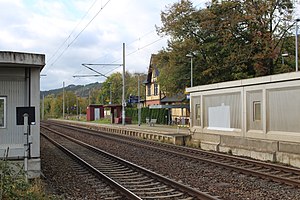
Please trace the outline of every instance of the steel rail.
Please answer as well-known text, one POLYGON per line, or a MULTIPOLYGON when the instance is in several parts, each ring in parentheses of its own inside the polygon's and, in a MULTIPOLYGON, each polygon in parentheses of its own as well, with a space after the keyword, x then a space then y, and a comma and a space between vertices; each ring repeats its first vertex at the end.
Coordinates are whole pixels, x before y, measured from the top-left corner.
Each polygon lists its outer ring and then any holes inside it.
MULTIPOLYGON (((272 164, 254 160, 218 153, 195 149, 168 144, 164 144, 155 142, 136 139, 139 142, 129 141, 126 139, 126 143, 142 146, 153 149, 156 149, 160 151, 165 151, 169 153, 175 154, 179 156, 187 157, 193 159, 212 164, 232 170, 245 174, 252 175, 266 179, 281 183, 284 183, 293 186, 300 187, 300 181, 298 180, 271 174, 270 173, 262 172, 254 168, 266 168, 272 170, 281 171, 285 173, 296 174, 294 175, 300 176, 300 170, 294 168, 272 164), (235 164, 225 163, 225 161, 235 162, 240 162, 246 165, 254 165, 250 168, 245 168, 234 165, 235 164), (209 159, 199 157, 199 155, 189 155, 190 153, 195 153, 206 154, 203 156, 214 156, 218 158, 212 158, 216 160, 220 161, 216 161, 209 159), (183 149, 188 152, 189 154, 185 153, 177 152, 183 149), (151 143, 149 144, 141 144, 141 140, 144 143, 151 143), (166 147, 171 149, 173 150, 166 149, 166 147), (156 147, 153 146, 155 143, 156 147), (250 169, 252 168, 255 170, 250 169), (219 160, 222 159, 222 161, 219 160)), ((75 126, 70 127, 70 125, 66 125, 58 123, 60 127, 61 126, 78 131, 78 127, 83 131, 84 131, 88 134, 93 134, 96 136, 100 136, 98 132, 84 128, 75 126)), ((116 140, 116 138, 105 135, 101 135, 101 137, 105 137, 111 139, 116 140)), ((121 135, 119 136, 123 138, 127 138, 129 136, 125 137, 121 135)), ((131 136, 130 139, 134 139, 131 136)))
MULTIPOLYGON (((155 179, 178 190, 186 193, 198 199, 203 200, 219 200, 219 198, 214 196, 212 196, 205 192, 200 191, 185 185, 172 180, 168 178, 154 172, 123 159, 104 151, 93 146, 73 138, 60 133, 48 127, 41 125, 41 127, 47 130, 66 138, 91 150, 102 154, 105 154, 119 161, 128 166, 148 175, 154 179, 155 179)), ((100 170, 94 169, 95 170, 99 171, 100 170)), ((102 174, 106 176, 106 175, 102 173, 102 174)))
POLYGON ((130 199, 137 200, 142 200, 138 196, 133 193, 125 188, 121 185, 115 181, 98 170, 94 167, 78 156, 71 151, 66 148, 46 135, 42 133, 40 134, 47 139, 56 146, 68 155, 81 164, 82 164, 90 171, 96 176, 100 179, 105 181, 107 183, 114 188, 116 188, 119 192, 125 196, 130 199))

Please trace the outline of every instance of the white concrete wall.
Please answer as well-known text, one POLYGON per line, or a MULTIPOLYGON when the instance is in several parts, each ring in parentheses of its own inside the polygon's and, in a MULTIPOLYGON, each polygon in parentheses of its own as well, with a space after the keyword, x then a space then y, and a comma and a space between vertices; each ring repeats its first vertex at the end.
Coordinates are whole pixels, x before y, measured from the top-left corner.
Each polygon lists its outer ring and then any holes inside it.
POLYGON ((205 149, 226 152, 230 152, 236 155, 248 156, 257 159, 276 161, 300 167, 300 130, 300 72, 289 73, 264 77, 200 86, 193 87, 187 89, 191 96, 191 116, 192 120, 191 131, 192 137, 194 141, 199 142, 200 148, 205 149), (230 118, 230 126, 213 128, 209 127, 209 114, 207 109, 211 107, 216 108, 222 101, 230 110, 225 118, 230 118), (255 118, 255 106, 253 105, 260 101, 260 112, 255 118), (196 104, 200 105, 200 118, 196 119, 196 104), (240 98, 236 98, 233 94, 240 94, 240 98), (236 109, 239 105, 242 109, 236 109), (232 120, 236 121, 233 124, 232 120))
MULTIPOLYGON (((196 115, 194 102, 200 102, 201 112, 201 120, 200 125, 193 121, 191 127, 192 132, 199 133, 203 133, 220 134, 234 136, 285 141, 300 142, 300 125, 299 121, 300 117, 300 100, 300 72, 297 73, 291 73, 237 81, 215 84, 204 86, 197 86, 192 88, 188 88, 187 91, 191 93, 191 110, 194 110, 192 113, 192 121, 196 120, 194 115, 196 115), (212 96, 216 96, 216 101, 225 102, 226 106, 230 106, 231 110, 236 109, 237 106, 241 105, 241 109, 237 110, 241 119, 235 119, 238 124, 234 127, 231 120, 231 127, 226 127, 215 130, 208 127, 208 114, 207 105, 205 105, 204 98, 209 100, 205 103, 214 105, 211 101, 213 100, 212 96), (254 121, 253 117, 253 102, 261 102, 261 119, 258 121, 254 121), (237 94, 241 93, 241 97, 237 102, 234 97, 230 97, 231 94, 237 94), (286 125, 281 123, 283 119, 280 118, 280 113, 285 116, 286 125), (283 109, 281 110, 276 110, 277 107, 283 109), (226 99, 226 95, 228 95, 229 99, 226 99), (273 112, 276 116, 272 115, 273 112)), ((234 119, 232 112, 230 114, 230 120, 234 119)))

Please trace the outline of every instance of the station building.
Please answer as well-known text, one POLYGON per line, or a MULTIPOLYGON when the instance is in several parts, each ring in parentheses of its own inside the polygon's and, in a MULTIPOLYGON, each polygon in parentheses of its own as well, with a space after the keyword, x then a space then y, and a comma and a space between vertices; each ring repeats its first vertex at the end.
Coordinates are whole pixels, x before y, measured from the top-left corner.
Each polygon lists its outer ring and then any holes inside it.
POLYGON ((41 167, 40 166, 40 72, 45 64, 45 55, 39 54, 0 51, 0 56, 0 158, 4 157, 10 160, 22 162, 26 157, 27 162, 23 164, 27 169, 28 178, 33 178, 39 176, 41 167), (28 124, 26 129, 24 125, 24 121, 28 124), (27 119, 24 118, 25 114, 29 115, 27 119))
POLYGON ((300 72, 294 72, 282 74, 255 78, 242 80, 219 83, 188 88, 186 91, 190 93, 191 121, 191 133, 193 142, 198 145, 203 149, 231 153, 235 155, 247 156, 257 159, 266 160, 284 163, 300 167, 300 72))

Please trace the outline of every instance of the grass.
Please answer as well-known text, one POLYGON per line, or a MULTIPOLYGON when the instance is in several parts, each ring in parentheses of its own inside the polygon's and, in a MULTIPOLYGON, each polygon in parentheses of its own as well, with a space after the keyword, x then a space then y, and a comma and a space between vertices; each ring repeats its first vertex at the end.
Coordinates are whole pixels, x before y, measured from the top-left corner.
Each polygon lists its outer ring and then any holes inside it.
POLYGON ((17 199, 40 200, 45 200, 56 199, 55 197, 46 195, 44 191, 43 185, 40 179, 36 179, 29 181, 26 180, 25 173, 22 166, 18 164, 13 163, 6 160, 0 160, 0 200, 12 199, 17 199))

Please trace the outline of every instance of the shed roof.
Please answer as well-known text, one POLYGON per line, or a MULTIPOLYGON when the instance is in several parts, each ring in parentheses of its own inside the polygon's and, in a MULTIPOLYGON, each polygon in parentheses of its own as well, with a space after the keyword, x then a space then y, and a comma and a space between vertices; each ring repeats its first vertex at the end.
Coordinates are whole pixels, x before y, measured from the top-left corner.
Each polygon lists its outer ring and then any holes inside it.
POLYGON ((237 80, 224 82, 217 83, 205 85, 196 86, 192 87, 186 89, 186 92, 190 93, 197 92, 209 91, 216 90, 233 88, 249 86, 253 86, 257 85, 268 84, 279 82, 283 82, 293 80, 300 80, 300 72, 298 71, 296 72, 292 72, 280 74, 265 76, 258 77, 246 79, 237 80))
POLYGON ((170 97, 167 96, 162 99, 161 98, 161 103, 166 103, 177 102, 181 102, 185 100, 186 98, 186 96, 182 94, 177 94, 179 95, 169 96, 170 97))
POLYGON ((104 107, 104 105, 100 104, 91 104, 87 106, 90 107, 97 108, 100 107, 104 107))
POLYGON ((187 104, 177 104, 173 105, 150 105, 149 108, 152 109, 157 109, 166 108, 170 109, 175 108, 185 108, 189 109, 190 108, 189 106, 191 105, 187 104))
POLYGON ((115 108, 122 107, 122 105, 120 104, 107 104, 109 105, 104 105, 105 108, 115 108))
POLYGON ((3 67, 23 67, 38 68, 42 69, 45 65, 45 55, 43 54, 28 53, 22 52, 1 51, 0 51, 0 68, 3 67))

